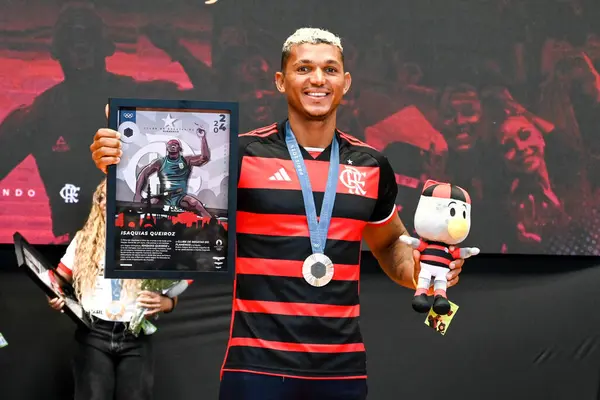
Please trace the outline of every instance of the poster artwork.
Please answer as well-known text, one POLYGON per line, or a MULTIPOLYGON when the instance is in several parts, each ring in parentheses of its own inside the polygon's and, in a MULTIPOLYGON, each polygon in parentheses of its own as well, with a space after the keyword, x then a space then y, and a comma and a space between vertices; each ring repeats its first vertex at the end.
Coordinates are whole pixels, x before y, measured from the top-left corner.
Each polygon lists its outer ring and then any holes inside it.
POLYGON ((227 272, 229 204, 230 136, 230 112, 223 110, 160 109, 123 107, 118 112, 118 130, 121 136, 123 154, 116 170, 114 250, 115 271, 227 272))

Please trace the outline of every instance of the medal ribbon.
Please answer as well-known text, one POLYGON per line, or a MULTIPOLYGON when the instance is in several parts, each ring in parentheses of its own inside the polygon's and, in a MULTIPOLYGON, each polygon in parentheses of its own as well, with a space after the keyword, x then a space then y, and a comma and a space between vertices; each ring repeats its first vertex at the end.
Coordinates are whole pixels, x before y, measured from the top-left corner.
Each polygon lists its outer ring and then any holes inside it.
POLYGON ((119 300, 120 298, 121 291, 122 287, 122 280, 120 279, 111 279, 111 286, 112 300, 115 301, 119 300))
POLYGON ((321 209, 319 221, 317 219, 316 208, 312 189, 302 154, 299 146, 288 121, 286 124, 286 144, 296 171, 301 186, 307 220, 309 229, 310 239, 313 254, 318 253, 324 253, 327 238, 327 234, 329 227, 336 195, 339 166, 339 145, 336 136, 333 137, 328 176, 324 197, 321 209))

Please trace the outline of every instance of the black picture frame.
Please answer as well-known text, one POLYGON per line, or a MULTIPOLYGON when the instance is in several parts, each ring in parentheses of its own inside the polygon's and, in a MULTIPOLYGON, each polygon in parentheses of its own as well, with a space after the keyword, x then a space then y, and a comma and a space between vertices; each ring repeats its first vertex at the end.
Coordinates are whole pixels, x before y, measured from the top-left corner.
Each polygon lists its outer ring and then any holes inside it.
MULTIPOLYGON (((168 136, 179 140, 180 148, 187 146, 189 151, 199 147, 194 147, 189 144, 178 135, 186 135, 189 139, 192 131, 186 118, 198 117, 201 124, 193 123, 198 126, 196 135, 205 134, 212 160, 211 140, 226 144, 227 148, 224 165, 227 183, 226 206, 214 211, 201 201, 201 206, 210 213, 209 222, 202 220, 202 229, 197 219, 194 223, 197 231, 195 238, 202 236, 200 232, 205 226, 209 226, 220 232, 217 236, 227 240, 218 239, 214 240, 209 233, 204 234, 205 240, 189 240, 193 236, 190 232, 182 231, 181 223, 173 222, 175 213, 189 213, 184 218, 191 218, 189 212, 199 215, 197 210, 189 211, 190 203, 171 199, 189 195, 189 184, 187 180, 183 191, 180 185, 178 192, 164 191, 162 183, 154 186, 158 188, 156 197, 147 194, 144 199, 146 211, 154 207, 152 212, 157 212, 156 208, 165 207, 161 214, 143 213, 139 207, 140 202, 132 202, 132 208, 128 209, 128 216, 134 215, 131 210, 136 207, 139 215, 152 215, 157 221, 160 217, 164 229, 157 229, 158 232, 167 232, 165 225, 172 224, 175 237, 161 237, 161 246, 171 246, 159 259, 145 253, 140 252, 141 247, 132 243, 139 243, 143 246, 150 246, 149 251, 159 251, 160 246, 151 246, 152 240, 143 241, 149 237, 132 236, 126 240, 122 239, 123 233, 127 233, 123 221, 118 221, 128 203, 118 200, 119 190, 123 193, 127 190, 122 188, 128 175, 126 167, 122 167, 124 158, 128 156, 127 148, 136 146, 122 146, 123 153, 120 164, 107 167, 106 206, 107 223, 106 228, 106 235, 105 278, 118 279, 168 279, 172 280, 195 279, 202 275, 202 280, 210 279, 210 276, 225 276, 233 279, 235 274, 236 220, 237 197, 239 113, 238 102, 225 102, 180 100, 110 98, 108 102, 108 128, 121 132, 121 140, 124 145, 127 139, 125 133, 132 135, 136 132, 126 131, 125 125, 130 121, 125 117, 134 118, 134 126, 138 125, 138 117, 151 116, 143 112, 154 112, 167 115, 163 120, 172 118, 172 114, 180 117, 181 124, 187 123, 188 128, 176 128, 172 122, 173 131, 166 135, 162 132, 162 136, 168 136), (187 259, 174 252, 173 248, 181 249, 198 244, 198 241, 208 245, 209 250, 205 250, 203 255, 201 251, 190 251, 187 259), (124 263, 120 250, 123 243, 128 243, 126 255, 135 259, 124 263), (211 116, 219 115, 218 120, 213 119, 209 125, 199 115, 211 116), (151 204, 151 200, 161 196, 166 200, 156 200, 160 202, 171 202, 170 206, 163 204, 151 204), (182 259, 195 264, 195 267, 181 263, 182 259), (215 216, 224 211, 227 218, 215 216), (146 261, 141 261, 135 257, 144 257, 146 261), (224 132, 229 134, 218 137, 217 135, 224 132), (131 251, 139 256, 131 256, 131 251), (174 133, 174 129, 179 129, 178 133, 174 133), (181 207, 188 207, 184 212, 181 207), (211 126, 206 130, 206 124, 211 126), (172 202, 178 205, 173 207, 172 202)), ((156 128, 143 128, 137 127, 137 132, 147 138, 152 135, 151 130, 156 128)), ((140 175, 140 160, 132 162, 136 171, 135 180, 137 186, 140 175)), ((194 167, 190 162, 185 162, 191 177, 194 167)), ((164 148, 165 154, 154 159, 166 160, 167 141, 164 148)), ((135 229, 142 229, 143 223, 138 227, 128 221, 126 226, 135 226, 135 229)), ((152 193, 151 186, 148 182, 146 193, 152 193)), ((201 155, 203 151, 199 151, 193 156, 201 155)), ((149 182, 151 178, 144 177, 144 181, 149 182)), ((179 156, 185 156, 182 149, 179 156)), ((165 120, 165 129, 169 123, 165 120)), ((201 142, 202 138, 198 136, 197 140, 201 142)), ((130 191, 132 185, 127 184, 130 191)), ((134 128, 130 123, 127 127, 134 128)), ((184 168, 180 162, 179 168, 184 168)), ((202 145, 194 142, 195 146, 202 145)), ((177 168, 171 165, 170 169, 177 168)), ((138 193, 136 188, 134 196, 138 193)), ((157 140, 151 143, 161 142, 157 140)), ((221 182, 226 181, 223 177, 221 182)), ((194 229, 189 227, 190 231, 194 229)))
POLYGON ((77 325, 88 328, 92 327, 92 322, 89 316, 77 298, 73 286, 68 282, 61 278, 57 271, 55 266, 48 262, 26 239, 20 232, 13 233, 13 240, 18 266, 23 269, 28 277, 50 298, 62 297, 65 301, 63 312, 74 321, 77 325), (52 271, 55 282, 51 282, 46 277, 49 271, 52 271), (60 287, 61 294, 54 284, 60 287))

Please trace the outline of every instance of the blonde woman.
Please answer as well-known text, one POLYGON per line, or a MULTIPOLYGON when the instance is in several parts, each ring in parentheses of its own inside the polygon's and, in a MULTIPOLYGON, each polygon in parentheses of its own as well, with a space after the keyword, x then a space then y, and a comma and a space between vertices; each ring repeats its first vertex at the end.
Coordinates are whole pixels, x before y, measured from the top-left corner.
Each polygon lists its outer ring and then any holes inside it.
MULTIPOLYGON (((176 305, 177 297, 170 298, 156 293, 139 290, 140 282, 136 280, 105 279, 103 275, 105 244, 105 193, 106 181, 104 180, 97 188, 94 194, 91 212, 83 228, 76 235, 68 247, 57 269, 60 275, 73 284, 76 293, 83 307, 89 314, 93 324, 91 329, 78 328, 75 334, 76 348, 74 366, 75 399, 123 399, 132 400, 152 398, 153 376, 153 359, 151 337, 141 332, 137 338, 127 330, 127 323, 131 318, 137 304, 148 309, 147 315, 154 315, 161 312, 170 313, 176 305)), ((64 305, 64 300, 56 298, 48 302, 53 309, 61 310, 64 305)))

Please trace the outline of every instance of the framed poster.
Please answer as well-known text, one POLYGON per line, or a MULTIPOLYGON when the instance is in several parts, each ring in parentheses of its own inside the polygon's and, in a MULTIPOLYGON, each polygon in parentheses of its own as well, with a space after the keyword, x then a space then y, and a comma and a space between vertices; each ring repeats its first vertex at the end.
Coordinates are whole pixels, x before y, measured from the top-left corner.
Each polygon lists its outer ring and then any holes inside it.
POLYGON ((51 265, 19 232, 15 232, 13 238, 18 266, 23 269, 35 284, 50 298, 62 297, 65 302, 63 309, 64 313, 72 319, 75 323, 89 328, 92 325, 88 315, 83 308, 76 296, 75 291, 72 285, 61 277, 56 271, 55 266, 51 265))
POLYGON ((105 278, 144 279, 195 279, 201 274, 233 275, 235 270, 235 219, 238 165, 238 103, 166 100, 109 99, 109 128, 119 132, 122 152, 119 163, 107 169, 107 224, 105 278))

